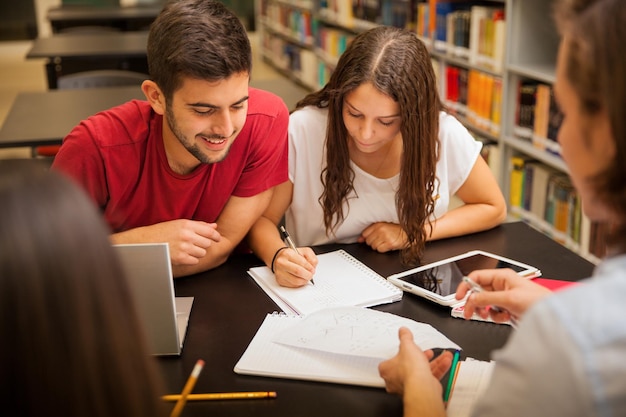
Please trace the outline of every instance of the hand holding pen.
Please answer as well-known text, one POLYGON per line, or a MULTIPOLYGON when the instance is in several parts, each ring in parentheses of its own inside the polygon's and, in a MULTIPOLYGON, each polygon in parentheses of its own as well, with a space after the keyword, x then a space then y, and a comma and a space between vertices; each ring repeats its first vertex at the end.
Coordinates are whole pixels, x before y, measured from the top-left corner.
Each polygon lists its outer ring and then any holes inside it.
MULTIPOLYGON (((497 306, 489 305, 485 310, 490 314, 497 313, 495 314, 507 313, 509 316, 509 320, 513 328, 517 328, 517 319, 511 314, 507 311, 497 306)), ((474 293, 480 293, 485 291, 480 285, 473 281, 467 276, 463 276, 462 281, 470 286, 470 291, 474 293)), ((466 312, 465 314, 466 318, 468 318, 466 312)), ((465 309, 464 312, 468 310, 470 309, 465 309)))
POLYGON ((287 246, 278 250, 273 259, 271 267, 276 277, 277 282, 282 286, 291 287, 300 287, 310 282, 314 285, 313 276, 317 262, 317 258, 314 253, 310 248, 297 248, 291 237, 284 226, 280 226, 280 231, 282 239, 287 246), (284 251, 285 247, 293 251, 284 251), (287 254, 287 256, 280 256, 283 254, 287 254))
POLYGON ((542 298, 550 294, 549 290, 542 286, 534 283, 531 279, 523 277, 509 269, 492 269, 488 270, 473 271, 459 286, 456 293, 456 299, 463 300, 469 291, 475 292, 473 296, 469 297, 466 302, 464 312, 466 318, 470 318, 473 313, 478 313, 481 317, 485 318, 490 314, 499 321, 507 320, 509 316, 514 319, 522 316, 529 307, 542 298))

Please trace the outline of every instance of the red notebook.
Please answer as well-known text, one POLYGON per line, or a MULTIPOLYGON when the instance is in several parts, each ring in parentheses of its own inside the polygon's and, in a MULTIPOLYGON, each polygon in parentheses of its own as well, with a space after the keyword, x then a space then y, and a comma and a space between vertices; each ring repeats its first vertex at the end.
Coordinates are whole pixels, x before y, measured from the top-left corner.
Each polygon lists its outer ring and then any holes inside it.
POLYGON ((534 278, 533 281, 553 291, 555 291, 569 287, 579 283, 575 281, 568 281, 551 279, 543 278, 534 278))

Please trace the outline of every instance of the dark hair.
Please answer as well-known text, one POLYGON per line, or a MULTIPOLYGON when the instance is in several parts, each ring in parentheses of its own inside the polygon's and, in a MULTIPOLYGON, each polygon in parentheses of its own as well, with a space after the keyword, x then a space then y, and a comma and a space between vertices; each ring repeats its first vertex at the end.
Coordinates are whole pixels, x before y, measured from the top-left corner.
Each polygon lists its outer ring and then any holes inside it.
POLYGON ((319 201, 323 207, 326 233, 330 234, 344 219, 343 205, 349 192, 353 190, 354 173, 349 164, 348 139, 342 116, 342 108, 346 95, 361 85, 368 82, 398 103, 400 109, 403 146, 399 188, 395 195, 400 225, 407 235, 409 245, 401 252, 404 264, 417 264, 422 254, 426 240, 425 224, 434 211, 435 171, 438 158, 438 147, 439 113, 443 108, 437 91, 436 80, 429 54, 423 43, 410 31, 381 25, 356 36, 341 57, 326 86, 307 96, 297 104, 297 108, 312 105, 329 110, 326 143, 327 164, 321 175, 324 191, 319 201))
POLYGON ((218 1, 208 0, 169 0, 151 26, 147 46, 147 57, 150 76, 163 92, 168 103, 171 99, 173 94, 180 86, 183 76, 198 79, 212 81, 224 79, 239 73, 251 73, 252 59, 250 42, 244 27, 236 15, 218 1))
POLYGON ((0 299, 0 333, 4 342, 0 348, 1 373, 0 399, 3 409, 25 416, 59 415, 68 416, 157 416, 163 414, 160 383, 147 350, 122 270, 108 239, 108 230, 94 206, 78 187, 60 174, 32 166, 24 161, 20 163, 1 161, 0 166, 0 299))
POLYGON ((564 73, 581 101, 582 112, 591 115, 606 110, 615 144, 616 152, 615 157, 607 169, 595 178, 598 193, 620 220, 611 234, 611 243, 626 251, 626 153, 626 120, 623 115, 626 104, 626 61, 619 51, 626 43, 626 2, 622 0, 562 0, 557 3, 556 18, 561 34, 566 36, 566 47, 567 55, 564 73))

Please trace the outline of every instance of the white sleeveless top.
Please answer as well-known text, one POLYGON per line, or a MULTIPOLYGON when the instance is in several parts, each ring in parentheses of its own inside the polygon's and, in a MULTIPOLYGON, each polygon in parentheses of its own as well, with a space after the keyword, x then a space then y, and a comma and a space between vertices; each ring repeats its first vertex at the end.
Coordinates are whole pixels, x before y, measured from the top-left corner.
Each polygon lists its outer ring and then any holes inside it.
MULTIPOLYGON (((289 124, 289 179, 294 184, 292 202, 286 213, 286 226, 298 246, 310 246, 331 243, 354 243, 366 227, 376 222, 384 222, 399 223, 395 199, 395 195, 399 182, 399 174, 389 179, 379 179, 367 173, 351 161, 351 166, 355 173, 354 190, 348 197, 348 201, 344 205, 345 221, 337 228, 335 236, 326 236, 323 220, 323 211, 319 201, 323 188, 320 178, 321 171, 325 165, 324 143, 326 134, 327 118, 327 109, 319 109, 313 106, 308 106, 291 114, 289 124)), ((462 186, 474 165, 483 144, 474 139, 463 125, 450 115, 441 111, 439 123, 440 158, 436 166, 436 192, 439 196, 435 204, 434 219, 440 217, 447 212, 451 196, 462 186)))

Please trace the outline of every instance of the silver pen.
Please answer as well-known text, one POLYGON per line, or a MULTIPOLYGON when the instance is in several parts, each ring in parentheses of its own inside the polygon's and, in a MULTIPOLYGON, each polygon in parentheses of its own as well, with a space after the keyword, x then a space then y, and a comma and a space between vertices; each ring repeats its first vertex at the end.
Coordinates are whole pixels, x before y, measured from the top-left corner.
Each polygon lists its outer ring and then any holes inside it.
MULTIPOLYGON (((477 283, 466 276, 463 276, 462 280, 470 286, 472 292, 479 293, 485 291, 482 286, 477 283)), ((489 306, 489 309, 494 312, 499 313, 505 312, 505 310, 499 307, 495 306, 489 306)), ((509 312, 510 316, 510 320, 512 327, 517 328, 517 320, 509 312)))

